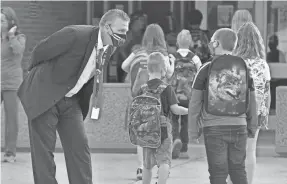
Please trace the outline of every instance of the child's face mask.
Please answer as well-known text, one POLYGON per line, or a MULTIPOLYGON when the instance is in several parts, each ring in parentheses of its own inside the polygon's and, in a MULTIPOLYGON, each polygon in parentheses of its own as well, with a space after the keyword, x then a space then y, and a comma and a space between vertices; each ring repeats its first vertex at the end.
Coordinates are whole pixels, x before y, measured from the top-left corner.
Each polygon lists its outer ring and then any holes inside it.
POLYGON ((219 44, 217 40, 213 40, 215 41, 211 41, 208 45, 211 55, 215 55, 215 51, 219 44))

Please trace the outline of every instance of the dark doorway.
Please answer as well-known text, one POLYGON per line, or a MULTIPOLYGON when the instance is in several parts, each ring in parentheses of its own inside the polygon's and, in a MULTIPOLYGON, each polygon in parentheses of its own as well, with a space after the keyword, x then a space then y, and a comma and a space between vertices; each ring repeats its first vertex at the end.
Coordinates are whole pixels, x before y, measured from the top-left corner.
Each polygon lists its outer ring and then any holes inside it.
POLYGON ((163 18, 170 9, 170 1, 142 1, 142 8, 144 12, 148 15, 148 24, 155 23, 161 24, 160 23, 163 18))

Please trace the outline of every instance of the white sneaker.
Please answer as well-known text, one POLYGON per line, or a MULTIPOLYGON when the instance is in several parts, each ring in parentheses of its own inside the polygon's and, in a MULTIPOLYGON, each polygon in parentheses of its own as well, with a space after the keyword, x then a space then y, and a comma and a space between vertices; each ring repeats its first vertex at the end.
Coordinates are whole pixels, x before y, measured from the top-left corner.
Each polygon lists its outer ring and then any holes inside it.
POLYGON ((175 139, 177 140, 174 140, 173 144, 172 155, 172 159, 176 159, 179 158, 180 152, 182 147, 182 143, 180 139, 175 139))
POLYGON ((138 168, 137 171, 137 178, 138 180, 142 180, 142 176, 143 170, 140 168, 138 168))
POLYGON ((16 162, 16 157, 12 155, 4 155, 3 162, 7 162, 12 163, 16 162))

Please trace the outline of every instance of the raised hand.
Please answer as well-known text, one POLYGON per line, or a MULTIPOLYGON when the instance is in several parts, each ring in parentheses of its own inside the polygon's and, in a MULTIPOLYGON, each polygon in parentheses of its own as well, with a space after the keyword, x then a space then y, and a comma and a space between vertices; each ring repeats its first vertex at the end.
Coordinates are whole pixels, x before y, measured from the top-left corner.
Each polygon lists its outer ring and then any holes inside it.
POLYGON ((8 32, 8 36, 11 37, 15 36, 15 33, 17 29, 17 26, 13 26, 8 32))

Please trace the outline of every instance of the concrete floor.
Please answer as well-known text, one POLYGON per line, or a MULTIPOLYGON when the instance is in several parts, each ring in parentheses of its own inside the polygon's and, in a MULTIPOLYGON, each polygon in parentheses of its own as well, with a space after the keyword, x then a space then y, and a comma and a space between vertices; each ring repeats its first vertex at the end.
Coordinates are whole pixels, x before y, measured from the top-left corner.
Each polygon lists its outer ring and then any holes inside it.
MULTIPOLYGON (((137 165, 136 160, 136 154, 92 154, 94 184, 140 184, 141 181, 135 181, 135 173, 137 165)), ((190 160, 174 160, 172 163, 172 167, 170 177, 167 184, 209 184, 209 174, 207 168, 206 158, 203 156, 195 158, 193 155, 190 160)), ((287 158, 271 157, 259 157, 257 161, 257 169, 254 184, 287 184, 287 158)), ((33 180, 30 156, 30 153, 18 153, 17 162, 12 164, 8 163, 1 163, 2 184, 34 184, 33 180)), ((57 179, 59 184, 69 184, 68 181, 63 153, 55 153, 55 159, 57 167, 57 179)), ((154 177, 152 184, 154 184, 156 180, 154 177)), ((154 176, 156 173, 156 169, 154 169, 154 176)))

